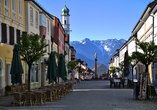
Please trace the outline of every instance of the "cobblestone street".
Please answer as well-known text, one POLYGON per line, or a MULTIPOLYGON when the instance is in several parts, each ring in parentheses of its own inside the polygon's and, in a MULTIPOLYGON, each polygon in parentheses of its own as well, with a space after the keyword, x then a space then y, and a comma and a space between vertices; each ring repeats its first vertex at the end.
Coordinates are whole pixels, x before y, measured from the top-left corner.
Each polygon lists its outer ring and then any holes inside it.
POLYGON ((152 101, 136 100, 133 99, 133 91, 132 89, 122 88, 110 88, 109 85, 109 81, 82 81, 81 84, 75 84, 73 87, 73 92, 70 93, 64 98, 55 102, 45 102, 47 103, 43 106, 41 106, 41 104, 36 105, 38 106, 27 106, 23 107, 15 106, 13 109, 12 104, 11 104, 6 107, 0 107, 0 109, 10 110, 17 109, 22 109, 29 110, 27 109, 35 110, 39 109, 54 110, 155 110, 157 106, 157 102, 152 101))

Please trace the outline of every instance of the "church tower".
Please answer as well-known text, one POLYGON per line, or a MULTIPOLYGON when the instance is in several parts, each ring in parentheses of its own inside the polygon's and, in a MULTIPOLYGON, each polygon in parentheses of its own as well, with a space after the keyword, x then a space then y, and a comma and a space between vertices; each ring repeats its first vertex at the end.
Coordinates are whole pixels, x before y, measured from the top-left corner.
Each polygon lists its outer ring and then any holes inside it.
POLYGON ((69 16, 69 10, 66 6, 66 2, 65 0, 65 5, 63 9, 62 10, 62 16, 61 14, 62 18, 62 25, 65 31, 65 34, 68 34, 70 37, 70 27, 69 18, 70 14, 69 16))

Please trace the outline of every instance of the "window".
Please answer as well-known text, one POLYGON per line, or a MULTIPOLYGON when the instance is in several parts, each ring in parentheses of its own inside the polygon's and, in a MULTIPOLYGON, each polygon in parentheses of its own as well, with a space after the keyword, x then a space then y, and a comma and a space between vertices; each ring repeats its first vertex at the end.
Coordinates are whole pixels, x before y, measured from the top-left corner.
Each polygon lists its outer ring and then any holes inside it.
POLYGON ((16 0, 12 0, 12 19, 15 20, 16 20, 16 0))
POLYGON ((34 9, 30 8, 30 21, 33 22, 33 10, 34 9))
POLYGON ((2 36, 1 32, 2 28, 1 26, 2 26, 0 21, 0 42, 2 42, 2 36))
POLYGON ((42 15, 42 25, 46 27, 46 19, 45 15, 42 15))
POLYGON ((19 0, 19 5, 18 3, 19 7, 19 14, 22 15, 22 2, 23 1, 19 0))
POLYGON ((10 41, 9 30, 9 26, 7 24, 7 42, 9 45, 10 41))
POLYGON ((17 38, 16 35, 17 37, 16 32, 16 28, 14 28, 14 44, 17 44, 17 38))
POLYGON ((9 0, 5 0, 5 7, 9 8, 9 0))
POLYGON ((38 25, 38 12, 36 10, 36 25, 38 25))
POLYGON ((16 0, 12 0, 12 10, 16 12, 16 0))
POLYGON ((42 15, 40 13, 40 19, 39 17, 40 21, 39 19, 40 23, 39 21, 40 25, 42 25, 42 15))
POLYGON ((0 1, 0 14, 1 12, 1 0, 0 1))
POLYGON ((47 30, 49 33, 49 20, 47 20, 47 30))
POLYGON ((39 72, 38 74, 38 64, 32 64, 31 71, 31 82, 38 82, 39 81, 38 76, 39 72))
POLYGON ((66 20, 65 19, 64 24, 66 24, 66 20))
POLYGON ((5 9, 4 7, 4 9, 5 15, 9 17, 9 0, 4 0, 5 9))

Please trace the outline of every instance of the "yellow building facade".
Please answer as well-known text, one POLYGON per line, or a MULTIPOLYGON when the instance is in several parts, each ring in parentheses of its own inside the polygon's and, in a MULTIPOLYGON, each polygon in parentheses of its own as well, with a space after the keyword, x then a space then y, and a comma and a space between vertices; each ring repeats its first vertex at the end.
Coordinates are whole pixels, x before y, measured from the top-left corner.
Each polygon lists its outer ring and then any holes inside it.
MULTIPOLYGON (((25 33, 25 22, 24 5, 24 0, 0 0, 0 86, 4 88, 7 85, 11 85, 11 77, 10 72, 13 55, 13 51, 14 45, 15 44, 20 41, 16 38, 24 33, 25 33)), ((25 81, 25 72, 24 72, 22 78, 24 84, 25 81)), ((25 71, 25 64, 22 60, 23 70, 25 71)))

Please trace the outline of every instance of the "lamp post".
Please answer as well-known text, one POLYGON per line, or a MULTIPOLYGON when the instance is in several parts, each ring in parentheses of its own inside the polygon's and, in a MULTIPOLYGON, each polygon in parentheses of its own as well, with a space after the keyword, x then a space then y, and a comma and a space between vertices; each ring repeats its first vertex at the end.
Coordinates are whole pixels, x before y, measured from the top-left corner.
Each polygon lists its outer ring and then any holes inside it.
POLYGON ((131 62, 132 68, 132 85, 133 83, 133 78, 134 80, 133 73, 134 67, 136 64, 136 60, 135 59, 131 62))
POLYGON ((94 57, 95 55, 95 78, 98 78, 97 69, 97 53, 96 51, 94 57))

